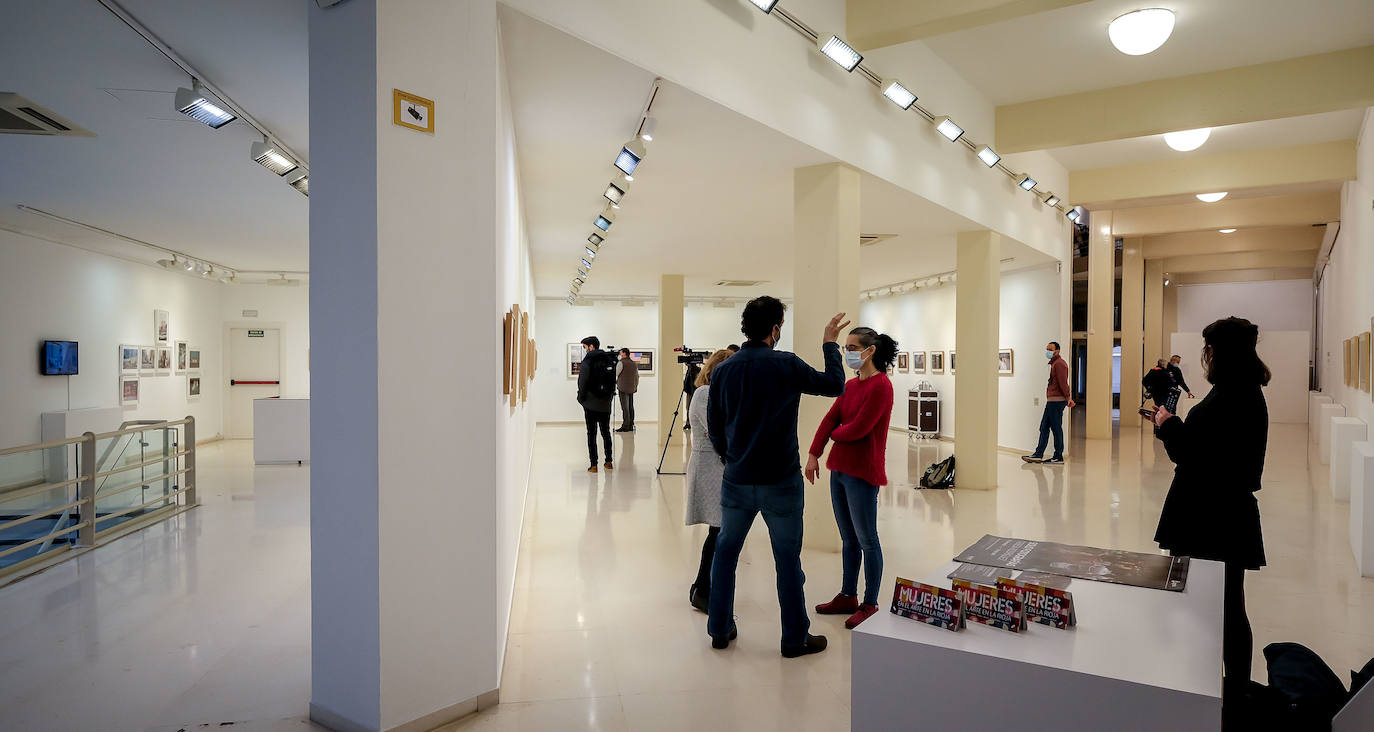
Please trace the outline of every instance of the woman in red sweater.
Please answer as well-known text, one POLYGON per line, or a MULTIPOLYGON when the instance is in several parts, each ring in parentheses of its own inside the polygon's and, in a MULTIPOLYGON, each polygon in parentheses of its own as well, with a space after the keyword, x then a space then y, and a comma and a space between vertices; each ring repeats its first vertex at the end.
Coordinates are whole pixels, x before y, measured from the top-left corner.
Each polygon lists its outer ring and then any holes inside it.
POLYGON ((844 393, 835 402, 819 426, 810 449, 805 471, 806 478, 814 484, 819 472, 819 460, 828 441, 835 441, 826 465, 831 472, 832 503, 842 542, 843 581, 840 593, 830 602, 815 606, 818 614, 850 614, 844 625, 851 630, 878 611, 877 601, 883 573, 883 559, 876 526, 878 489, 887 483, 885 468, 885 450, 893 398, 893 386, 886 373, 897 354, 897 341, 868 327, 858 327, 848 334, 844 355, 847 365, 859 374, 847 382, 844 393), (857 596, 858 575, 861 563, 865 572, 865 595, 861 604, 857 596))

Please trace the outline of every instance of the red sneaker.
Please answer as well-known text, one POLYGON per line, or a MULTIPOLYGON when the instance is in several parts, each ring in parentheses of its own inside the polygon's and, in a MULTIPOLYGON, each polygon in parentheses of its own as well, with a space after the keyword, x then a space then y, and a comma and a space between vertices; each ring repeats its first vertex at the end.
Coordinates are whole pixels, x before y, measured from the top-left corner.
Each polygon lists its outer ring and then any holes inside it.
POLYGON ((873 615, 878 612, 878 605, 861 604, 858 608, 845 622, 845 628, 852 630, 873 615))
POLYGON ((850 614, 856 612, 859 608, 858 598, 855 596, 848 596, 841 593, 836 595, 830 602, 821 604, 815 606, 816 613, 822 615, 833 615, 850 614))

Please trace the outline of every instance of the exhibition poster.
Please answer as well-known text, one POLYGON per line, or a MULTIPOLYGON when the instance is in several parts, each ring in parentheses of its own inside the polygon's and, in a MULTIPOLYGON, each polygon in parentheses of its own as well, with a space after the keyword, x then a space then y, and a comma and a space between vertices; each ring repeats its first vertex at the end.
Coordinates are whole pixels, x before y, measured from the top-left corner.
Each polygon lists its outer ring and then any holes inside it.
POLYGON ((1025 628, 1025 618, 1024 607, 1015 593, 998 587, 979 585, 955 579, 953 586, 963 604, 966 617, 969 620, 1012 632, 1019 632, 1025 628))
POLYGON ((946 576, 950 579, 962 579, 976 584, 993 585, 1000 579, 1007 578, 1065 591, 1073 581, 1070 577, 1034 571, 1014 570, 1001 567, 962 563, 946 576))
POLYGON ((896 581, 891 612, 901 616, 953 631, 957 631, 965 627, 965 617, 961 600, 955 591, 915 582, 899 577, 896 581))
POLYGON ((1081 579, 1180 592, 1185 588, 1189 564, 1188 558, 1002 537, 986 535, 955 557, 956 561, 990 566, 1043 572, 1081 579))
POLYGON ((996 585, 999 589, 1010 592, 1023 604, 1026 622, 1036 622, 1062 629, 1066 629, 1076 624, 1076 614, 1073 608, 1072 596, 1069 592, 1021 581, 1005 579, 998 579, 996 585))

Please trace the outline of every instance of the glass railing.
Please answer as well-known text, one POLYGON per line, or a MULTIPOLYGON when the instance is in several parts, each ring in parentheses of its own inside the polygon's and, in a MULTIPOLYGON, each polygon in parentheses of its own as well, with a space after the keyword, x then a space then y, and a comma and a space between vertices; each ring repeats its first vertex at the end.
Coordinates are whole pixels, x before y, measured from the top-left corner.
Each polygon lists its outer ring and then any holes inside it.
POLYGON ((0 450, 0 585, 75 555, 114 537, 195 505, 195 421, 189 417, 181 421, 126 423, 113 432, 0 450))

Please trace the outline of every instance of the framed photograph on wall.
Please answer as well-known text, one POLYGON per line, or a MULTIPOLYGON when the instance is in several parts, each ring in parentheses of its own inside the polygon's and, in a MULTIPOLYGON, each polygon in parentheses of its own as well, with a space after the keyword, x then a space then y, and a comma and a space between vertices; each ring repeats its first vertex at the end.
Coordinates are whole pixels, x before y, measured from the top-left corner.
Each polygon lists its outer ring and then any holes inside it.
POLYGON ((999 368, 998 375, 1014 375, 1014 354, 1013 349, 1009 348, 999 349, 998 356, 999 368))
POLYGON ((198 400, 201 394, 202 386, 202 377, 195 375, 189 375, 186 380, 187 386, 187 397, 188 401, 194 401, 198 400))
POLYGON ((189 372, 199 373, 201 366, 201 349, 194 347, 188 347, 187 368, 189 372))
POLYGON ((953 374, 956 370, 956 351, 951 349, 948 353, 948 367, 949 373, 953 374))
POLYGON ((156 371, 156 347, 152 346, 140 346, 139 371, 140 375, 153 375, 156 371))
POLYGON ((1343 378, 1345 386, 1350 386, 1352 374, 1352 370, 1350 366, 1351 340, 1346 338, 1343 342, 1342 361, 1343 378))
POLYGON ((121 376, 119 380, 120 396, 120 406, 135 406, 139 403, 140 391, 140 382, 138 376, 121 376))
POLYGON ((932 351, 930 354, 930 373, 936 374, 940 373, 944 373, 944 351, 932 351))
POLYGON ((169 315, 168 311, 162 310, 154 310, 154 324, 155 342, 159 345, 167 345, 169 342, 169 315))
POLYGON ((513 389, 512 376, 515 370, 513 351, 515 347, 512 336, 512 326, 513 314, 508 310, 503 317, 502 329, 503 347, 503 395, 509 395, 513 389))
POLYGON ((927 354, 923 351, 911 352, 911 372, 921 374, 926 373, 926 362, 927 354))
POLYGON ((642 376, 654 376, 656 373, 656 350, 651 348, 631 348, 630 353, 631 360, 636 363, 637 369, 642 376))
POLYGON ((576 379, 578 375, 581 361, 585 355, 584 347, 579 343, 571 343, 567 345, 565 366, 567 379, 576 379))
POLYGON ((118 349, 119 362, 120 366, 119 373, 122 375, 136 375, 139 373, 140 351, 140 347, 132 345, 120 345, 118 349))
POLYGON ((188 346, 187 341, 176 341, 174 345, 174 355, 175 373, 180 374, 185 373, 188 369, 188 346))
POLYGON ((1367 392, 1371 391, 1370 376, 1370 347, 1371 333, 1367 331, 1359 335, 1358 344, 1358 380, 1360 389, 1367 392))
POLYGON ((910 369, 910 355, 905 352, 897 353, 897 370, 902 373, 908 373, 910 369))
POLYGON ((167 375, 171 374, 173 361, 172 348, 168 347, 158 347, 156 350, 156 368, 155 373, 158 375, 167 375))

